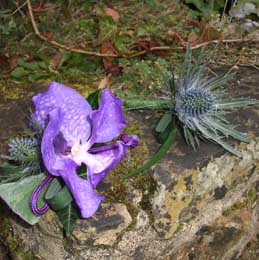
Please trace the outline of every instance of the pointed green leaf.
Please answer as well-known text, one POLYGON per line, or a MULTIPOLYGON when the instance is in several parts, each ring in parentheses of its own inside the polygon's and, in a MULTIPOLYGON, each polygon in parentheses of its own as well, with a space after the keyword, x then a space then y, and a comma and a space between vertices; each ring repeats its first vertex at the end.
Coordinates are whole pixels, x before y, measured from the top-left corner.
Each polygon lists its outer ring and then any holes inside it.
POLYGON ((226 136, 231 136, 236 139, 237 139, 243 142, 249 143, 250 141, 250 139, 248 137, 236 130, 230 125, 222 123, 216 120, 210 120, 210 124, 215 128, 221 132, 226 136))
POLYGON ((87 98, 87 100, 93 109, 97 109, 99 105, 99 99, 100 97, 101 89, 98 89, 98 90, 90 94, 89 95, 87 98))
POLYGON ((228 82, 226 81, 232 80, 235 74, 236 73, 233 73, 229 74, 221 78, 221 77, 214 80, 207 85, 207 87, 209 90, 213 90, 217 88, 222 86, 228 82))
POLYGON ((216 109, 230 109, 239 107, 244 106, 250 105, 259 104, 259 100, 246 98, 232 98, 234 99, 229 99, 218 101, 215 102, 216 109))
MULTIPOLYGON (((44 173, 39 175, 27 177, 17 182, 8 183, 4 184, 0 184, 0 196, 16 214, 20 216, 23 220, 32 225, 33 225, 39 221, 40 217, 33 214, 30 207, 29 202, 30 197, 33 191, 40 183, 45 177, 44 173)), ((39 199, 39 206, 43 205, 43 194, 39 199)))
POLYGON ((63 65, 64 64, 72 57, 72 53, 67 51, 64 51, 64 52, 61 58, 59 63, 58 68, 61 68, 63 65))
POLYGON ((124 107, 126 110, 141 109, 147 109, 160 110, 169 109, 170 107, 171 100, 149 100, 131 99, 127 99, 129 100, 124 100, 124 104, 123 102, 124 107))
POLYGON ((225 149, 236 156, 241 158, 242 156, 242 154, 233 147, 227 143, 222 140, 221 137, 215 135, 204 127, 199 124, 196 124, 196 126, 199 130, 204 136, 204 137, 217 143, 225 149))
POLYGON ((156 126, 155 131, 158 132, 163 132, 165 130, 172 120, 172 116, 171 112, 166 112, 162 117, 156 126))
POLYGON ((49 76, 48 74, 44 73, 36 73, 29 75, 28 79, 30 82, 34 82, 39 80, 48 78, 49 76))
POLYGON ((64 208, 73 201, 73 198, 70 192, 67 187, 67 186, 62 187, 58 179, 59 178, 55 178, 49 186, 45 196, 45 198, 54 211, 56 211, 60 210, 64 208))
POLYGON ((63 225, 64 230, 66 235, 67 236, 71 234, 72 228, 77 219, 80 217, 78 211, 74 202, 72 202, 69 204, 64 208, 58 211, 56 211, 56 213, 60 221, 63 225))

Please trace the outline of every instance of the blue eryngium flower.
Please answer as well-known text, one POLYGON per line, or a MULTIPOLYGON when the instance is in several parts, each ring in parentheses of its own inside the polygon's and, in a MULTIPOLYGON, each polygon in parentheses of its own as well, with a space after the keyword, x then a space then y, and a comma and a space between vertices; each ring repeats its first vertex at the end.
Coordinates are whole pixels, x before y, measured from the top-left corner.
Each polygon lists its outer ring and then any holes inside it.
POLYGON ((221 88, 229 80, 233 78, 233 74, 226 75, 222 77, 213 78, 209 78, 207 74, 208 71, 207 66, 210 59, 206 62, 203 61, 204 56, 202 51, 196 63, 193 65, 191 61, 191 50, 187 47, 186 55, 178 81, 174 82, 174 76, 172 71, 167 71, 164 76, 164 82, 171 92, 169 97, 164 97, 163 100, 141 100, 137 99, 125 100, 124 104, 127 109, 147 109, 164 110, 165 112, 155 129, 158 139, 161 145, 157 152, 144 165, 139 168, 134 170, 125 177, 128 178, 137 175, 146 170, 158 162, 166 153, 175 141, 177 129, 183 132, 186 142, 195 149, 199 143, 199 139, 207 139, 220 145, 225 149, 238 157, 242 156, 240 152, 226 142, 225 139, 230 136, 244 142, 248 142, 251 140, 245 135, 236 130, 236 126, 230 124, 225 117, 232 109, 243 106, 258 104, 259 100, 247 98, 231 98, 227 97, 225 90, 221 88))
POLYGON ((176 93, 172 103, 172 110, 181 123, 186 141, 194 147, 199 143, 199 137, 202 138, 208 139, 217 143, 230 152, 241 158, 241 153, 223 140, 225 138, 230 136, 244 142, 249 142, 249 138, 245 135, 236 130, 234 125, 229 124, 225 117, 229 110, 242 106, 258 103, 258 101, 254 99, 244 98, 227 98, 224 90, 220 89, 225 83, 233 77, 233 74, 227 75, 223 77, 215 78, 208 78, 206 64, 201 64, 202 55, 201 54, 197 62, 193 67, 191 61, 191 50, 187 50, 184 64, 178 81, 176 84, 176 93))
POLYGON ((56 176, 61 176, 70 190, 81 212, 82 218, 87 218, 93 215, 99 206, 104 197, 99 195, 95 192, 95 188, 111 169, 122 160, 128 148, 137 144, 137 136, 125 136, 119 140, 115 141, 112 145, 108 145, 106 150, 103 146, 93 148, 94 143, 102 143, 109 142, 120 135, 121 131, 126 126, 126 121, 123 116, 121 99, 114 97, 109 89, 104 89, 101 94, 100 104, 98 110, 93 110, 89 104, 79 93, 72 89, 63 85, 53 82, 50 85, 47 91, 33 97, 33 101, 35 106, 35 111, 33 115, 39 125, 44 129, 41 144, 41 151, 44 164, 50 174, 56 176), (77 175, 76 169, 83 164, 87 166, 87 180, 77 175))

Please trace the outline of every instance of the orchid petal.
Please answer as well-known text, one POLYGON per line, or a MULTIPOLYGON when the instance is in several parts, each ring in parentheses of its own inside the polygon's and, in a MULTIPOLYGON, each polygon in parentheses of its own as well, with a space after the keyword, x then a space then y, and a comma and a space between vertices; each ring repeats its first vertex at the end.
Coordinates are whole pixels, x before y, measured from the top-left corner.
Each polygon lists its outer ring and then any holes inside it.
POLYGON ((115 138, 119 136, 121 131, 125 126, 127 122, 123 115, 122 106, 122 102, 120 98, 114 97, 111 91, 107 89, 103 89, 101 96, 101 99, 99 109, 93 112, 91 116, 92 130, 93 134, 91 138, 91 143, 99 143, 108 142, 115 138))
POLYGON ((95 192, 93 187, 89 180, 86 180, 78 176, 76 172, 77 164, 71 160, 68 160, 70 159, 64 161, 64 169, 60 170, 60 174, 68 187, 74 198, 80 210, 82 218, 89 218, 95 213, 104 197, 99 195, 95 192))
POLYGON ((60 130, 63 120, 64 114, 58 109, 53 109, 49 114, 49 122, 45 130, 42 138, 41 149, 42 156, 45 166, 49 172, 53 175, 59 175, 58 170, 63 167, 62 164, 62 158, 55 152, 54 141, 56 137, 60 132, 60 130))
POLYGON ((33 116, 36 120, 43 128, 47 125, 48 121, 48 116, 51 111, 58 108, 64 113, 64 117, 63 122, 61 126, 61 131, 67 141, 74 142, 78 140, 86 141, 89 137, 91 132, 91 127, 89 122, 88 117, 92 110, 88 102, 76 91, 70 88, 56 82, 52 82, 49 86, 48 90, 33 97, 33 101, 35 106, 35 112, 33 116))

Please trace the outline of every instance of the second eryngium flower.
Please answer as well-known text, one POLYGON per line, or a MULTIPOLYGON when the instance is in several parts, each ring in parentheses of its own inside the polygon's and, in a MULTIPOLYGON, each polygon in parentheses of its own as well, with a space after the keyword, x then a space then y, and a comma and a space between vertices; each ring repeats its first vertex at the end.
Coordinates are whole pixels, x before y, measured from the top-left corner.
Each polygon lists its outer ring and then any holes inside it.
POLYGON ((225 149, 236 156, 241 157, 241 153, 224 140, 230 136, 243 142, 249 142, 248 136, 236 130, 236 126, 229 123, 226 118, 226 114, 232 110, 239 107, 259 103, 257 99, 243 98, 235 98, 227 97, 227 92, 222 88, 229 80, 233 78, 234 74, 226 74, 225 76, 213 78, 208 77, 208 62, 203 61, 204 56, 202 51, 194 65, 191 61, 191 51, 189 47, 186 52, 185 58, 179 78, 176 82, 174 79, 173 72, 168 70, 165 74, 165 83, 171 92, 170 96, 166 99, 145 101, 135 100, 129 100, 125 102, 126 107, 132 109, 140 108, 140 103, 142 108, 163 110, 167 110, 157 125, 155 129, 159 137, 159 140, 162 144, 158 152, 146 163, 142 167, 131 172, 127 177, 136 175, 147 169, 159 161, 168 150, 175 139, 176 131, 176 127, 182 132, 187 143, 195 149, 199 144, 199 139, 206 139, 220 145, 225 149))

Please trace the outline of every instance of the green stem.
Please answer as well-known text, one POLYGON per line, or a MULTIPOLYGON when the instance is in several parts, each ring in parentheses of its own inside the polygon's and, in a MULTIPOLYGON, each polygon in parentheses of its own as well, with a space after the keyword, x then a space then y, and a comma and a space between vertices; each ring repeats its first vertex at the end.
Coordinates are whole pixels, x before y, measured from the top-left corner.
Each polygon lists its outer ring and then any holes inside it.
POLYGON ((130 100, 125 99, 123 105, 124 103, 124 107, 126 110, 139 109, 147 109, 158 110, 169 109, 170 107, 171 100, 151 100, 133 99, 128 99, 130 100))
POLYGON ((167 152, 171 146, 174 142, 176 138, 177 134, 177 128, 174 128, 170 133, 167 138, 166 140, 160 147, 156 154, 152 156, 152 158, 139 168, 134 170, 130 173, 124 177, 126 179, 137 175, 151 167, 159 161, 167 152))

